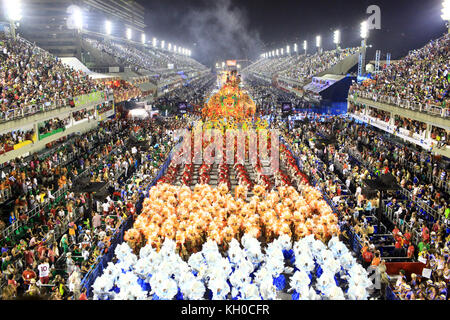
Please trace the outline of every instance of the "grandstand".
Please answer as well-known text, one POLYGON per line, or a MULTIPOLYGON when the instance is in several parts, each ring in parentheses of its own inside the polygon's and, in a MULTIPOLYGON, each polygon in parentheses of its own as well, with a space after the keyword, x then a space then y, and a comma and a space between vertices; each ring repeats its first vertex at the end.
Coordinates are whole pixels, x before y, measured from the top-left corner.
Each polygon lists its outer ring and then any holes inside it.
POLYGON ((439 39, 433 40, 421 49, 413 50, 410 54, 400 61, 393 63, 374 78, 352 86, 349 93, 349 110, 357 119, 370 123, 385 131, 389 132, 426 149, 448 157, 450 156, 450 150, 446 145, 441 143, 440 139, 450 128, 450 116, 448 108, 449 99, 448 94, 449 83, 448 70, 450 38, 448 34, 439 39), (415 124, 399 128, 397 118, 404 119, 415 124), (389 117, 381 118, 372 116, 372 109, 386 113, 389 117), (435 131, 442 132, 436 135, 435 131))
MULTIPOLYGON (((296 54, 279 57, 269 58, 264 58, 249 66, 242 71, 245 74, 251 74, 261 79, 272 82, 277 85, 292 92, 309 97, 314 96, 318 96, 321 101, 320 91, 314 90, 314 77, 324 76, 328 74, 332 77, 335 75, 346 75, 358 62, 358 54, 362 48, 349 48, 344 50, 338 49, 317 53, 313 55, 306 55, 296 54)), ((330 86, 336 83, 334 81, 330 86)))
MULTIPOLYGON (((299 53, 297 49, 261 55, 260 59, 242 69, 238 62, 250 62, 248 57, 229 57, 227 65, 216 63, 216 74, 188 49, 146 40, 146 6, 144 2, 123 0, 22 0, 27 9, 22 19, 8 10, 20 8, 17 1, 6 2, 5 19, 0 23, 0 300, 29 299, 70 300, 448 300, 450 273, 450 32, 427 42, 404 57, 383 60, 377 47, 374 73, 365 64, 370 44, 366 21, 361 24, 361 46, 341 48, 339 29, 334 33, 336 49, 324 50, 319 41, 317 54, 299 53), (345 106, 344 115, 332 110, 339 102, 345 106), (104 20, 115 24, 115 31, 105 29, 104 20)), ((200 50, 211 53, 195 39, 187 39, 200 50)))

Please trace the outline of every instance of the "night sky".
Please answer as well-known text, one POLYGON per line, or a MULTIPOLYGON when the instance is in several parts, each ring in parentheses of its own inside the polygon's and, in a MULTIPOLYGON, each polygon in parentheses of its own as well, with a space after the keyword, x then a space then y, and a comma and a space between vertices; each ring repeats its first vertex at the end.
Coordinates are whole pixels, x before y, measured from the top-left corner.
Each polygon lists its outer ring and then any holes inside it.
POLYGON ((410 50, 420 48, 430 40, 440 37, 447 29, 441 17, 442 0, 294 0, 265 1, 261 0, 169 0, 153 1, 137 0, 147 8, 146 22, 148 35, 192 50, 194 58, 211 67, 217 62, 229 59, 257 60, 261 53, 290 45, 296 43, 302 52, 303 41, 308 40, 309 52, 315 51, 315 36, 321 35, 324 49, 333 49, 333 31, 340 28, 342 35, 342 47, 356 46, 360 44, 360 23, 369 17, 365 10, 371 5, 378 5, 381 9, 381 30, 371 30, 368 44, 374 45, 368 54, 368 60, 374 60, 375 49, 382 49, 382 60, 388 51, 392 53, 392 59, 402 58, 410 50))

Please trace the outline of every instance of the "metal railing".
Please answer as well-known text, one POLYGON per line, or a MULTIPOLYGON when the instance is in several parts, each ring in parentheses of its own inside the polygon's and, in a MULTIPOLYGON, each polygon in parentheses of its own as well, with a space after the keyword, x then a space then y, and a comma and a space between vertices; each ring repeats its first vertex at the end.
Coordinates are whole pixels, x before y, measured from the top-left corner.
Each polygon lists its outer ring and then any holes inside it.
MULTIPOLYGON (((416 202, 418 207, 419 208, 423 209, 426 213, 430 215, 434 218, 436 219, 440 217, 439 213, 434 209, 422 200, 420 199, 416 199, 411 192, 404 188, 401 188, 400 191, 402 194, 410 200, 416 202)), ((367 162, 362 158, 361 154, 357 152, 353 149, 347 148, 348 153, 367 169, 371 174, 374 174, 367 162)))
MULTIPOLYGON (((44 209, 47 206, 53 201, 53 198, 47 198, 41 203, 36 205, 33 209, 29 210, 26 214, 28 218, 29 219, 27 220, 32 219, 38 215, 40 211, 44 209)), ((4 229, 2 233, 3 238, 6 238, 10 236, 15 233, 18 229, 26 224, 27 223, 22 223, 21 221, 17 221, 12 224, 4 229)), ((52 196, 56 199, 57 199, 66 192, 69 188, 67 184, 64 187, 56 191, 52 196)))
MULTIPOLYGON (((4 122, 3 123, 28 117, 39 113, 51 111, 65 107, 69 107, 69 98, 64 99, 58 99, 51 101, 39 104, 30 104, 30 105, 18 108, 10 109, 6 111, 0 111, 0 123, 4 122)), ((106 93, 110 101, 114 99, 113 95, 111 95, 107 90, 103 91, 106 93)))
POLYGON ((352 89, 349 94, 350 96, 363 98, 382 103, 403 108, 408 109, 415 111, 427 113, 432 115, 439 116, 445 118, 450 117, 450 109, 427 103, 413 102, 407 99, 402 99, 399 97, 388 96, 382 95, 378 93, 372 93, 367 91, 363 91, 352 89))
MULTIPOLYGON (((46 198, 43 203, 39 204, 35 207, 26 213, 29 219, 33 218, 44 208, 50 204, 52 200, 51 198, 46 198)), ((6 228, 1 232, 4 238, 8 237, 14 233, 21 225, 19 221, 17 221, 6 228)), ((76 177, 73 182, 75 182, 89 173, 91 169, 97 165, 97 162, 92 164, 76 177)), ((57 198, 69 190, 69 186, 66 184, 64 187, 56 191, 53 195, 54 198, 57 198)), ((113 153, 116 153, 121 146, 113 148, 110 153, 103 157, 98 163, 100 163, 109 156, 113 153)), ((74 154, 72 158, 76 158, 74 154)))

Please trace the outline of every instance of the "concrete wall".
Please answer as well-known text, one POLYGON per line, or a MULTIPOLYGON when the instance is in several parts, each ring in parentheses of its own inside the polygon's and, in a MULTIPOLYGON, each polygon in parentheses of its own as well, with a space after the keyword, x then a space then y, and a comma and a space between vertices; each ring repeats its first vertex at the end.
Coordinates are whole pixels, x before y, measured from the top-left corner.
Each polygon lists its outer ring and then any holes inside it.
POLYGON ((11 151, 4 154, 0 155, 0 163, 4 163, 14 159, 28 154, 32 154, 39 151, 43 150, 47 144, 60 139, 71 134, 76 133, 80 133, 82 134, 91 130, 98 126, 98 121, 94 120, 89 121, 91 122, 84 122, 80 124, 71 127, 67 129, 63 132, 53 135, 44 139, 28 145, 16 150, 11 151))
POLYGON ((408 109, 373 101, 371 100, 358 97, 359 98, 354 99, 352 95, 348 97, 348 102, 358 103, 385 111, 390 112, 393 116, 397 115, 408 118, 423 122, 428 124, 448 130, 450 130, 450 119, 445 118, 408 109))
POLYGON ((26 126, 36 125, 47 120, 55 118, 64 118, 70 115, 70 113, 78 111, 87 108, 92 108, 98 105, 98 103, 90 103, 77 107, 72 108, 68 106, 44 112, 42 112, 23 118, 2 123, 0 123, 0 133, 16 130, 20 129, 26 126))

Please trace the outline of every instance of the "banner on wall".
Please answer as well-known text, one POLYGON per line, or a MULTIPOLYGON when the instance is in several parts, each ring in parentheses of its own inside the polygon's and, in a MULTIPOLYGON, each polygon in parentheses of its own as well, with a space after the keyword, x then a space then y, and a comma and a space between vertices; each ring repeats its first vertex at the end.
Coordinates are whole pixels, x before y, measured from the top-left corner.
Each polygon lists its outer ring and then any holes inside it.
POLYGON ((232 67, 233 67, 237 66, 237 60, 227 60, 227 66, 232 67))
POLYGON ((105 93, 106 92, 101 91, 100 92, 96 92, 89 94, 78 96, 74 98, 74 103, 76 108, 77 107, 83 106, 89 104, 100 104, 106 101, 107 101, 107 97, 105 93))

